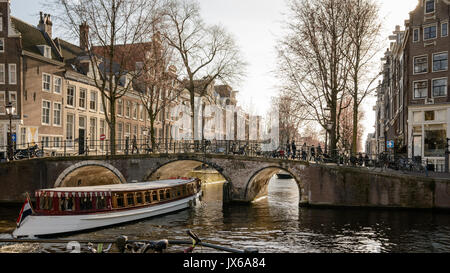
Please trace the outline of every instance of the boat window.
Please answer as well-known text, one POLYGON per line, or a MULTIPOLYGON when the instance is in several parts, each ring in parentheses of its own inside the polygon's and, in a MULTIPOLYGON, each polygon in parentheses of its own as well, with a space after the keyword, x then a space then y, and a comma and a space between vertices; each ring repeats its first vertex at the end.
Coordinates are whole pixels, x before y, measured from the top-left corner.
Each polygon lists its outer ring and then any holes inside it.
POLYGON ((73 197, 69 197, 65 199, 65 210, 70 211, 74 210, 73 209, 73 197))
POLYGON ((187 185, 186 184, 182 186, 182 195, 185 196, 186 196, 187 192, 187 185))
POLYGON ((66 209, 66 198, 67 197, 63 196, 59 199, 59 210, 61 211, 65 211, 66 209))
POLYGON ((177 190, 177 196, 181 196, 181 187, 177 187, 176 192, 177 190))
POLYGON ((48 196, 46 196, 45 199, 44 209, 47 210, 51 210, 53 205, 52 198, 48 196))
POLYGON ((106 201, 104 197, 102 196, 97 196, 96 199, 96 209, 104 209, 106 206, 106 201))
POLYGON ((160 200, 164 200, 164 190, 160 190, 159 193, 160 200))
POLYGON ((151 202, 150 193, 151 192, 147 191, 145 193, 145 201, 146 203, 150 203, 151 202))
POLYGON ((152 191, 152 201, 158 201, 157 192, 158 191, 152 191))
POLYGON ((117 207, 124 207, 124 201, 123 194, 116 194, 117 202, 117 207))
POLYGON ((140 192, 136 193, 136 203, 138 204, 142 204, 143 202, 142 194, 143 193, 140 192))
POLYGON ((171 197, 170 191, 168 188, 165 193, 166 197, 166 199, 170 199, 171 197))
POLYGON ((134 195, 133 193, 129 193, 128 195, 127 193, 127 202, 128 206, 133 206, 134 204, 134 195))

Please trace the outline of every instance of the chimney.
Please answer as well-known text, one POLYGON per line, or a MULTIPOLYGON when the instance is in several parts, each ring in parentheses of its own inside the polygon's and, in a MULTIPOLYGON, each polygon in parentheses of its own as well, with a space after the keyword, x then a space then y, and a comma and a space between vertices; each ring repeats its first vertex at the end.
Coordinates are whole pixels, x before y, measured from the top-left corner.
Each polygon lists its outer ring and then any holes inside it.
POLYGON ((80 47, 83 51, 87 51, 88 50, 89 40, 89 27, 86 22, 83 22, 80 26, 80 47))
POLYGON ((51 15, 49 14, 43 14, 43 12, 40 12, 40 20, 38 26, 38 28, 39 30, 48 34, 51 39, 52 36, 52 28, 51 15))

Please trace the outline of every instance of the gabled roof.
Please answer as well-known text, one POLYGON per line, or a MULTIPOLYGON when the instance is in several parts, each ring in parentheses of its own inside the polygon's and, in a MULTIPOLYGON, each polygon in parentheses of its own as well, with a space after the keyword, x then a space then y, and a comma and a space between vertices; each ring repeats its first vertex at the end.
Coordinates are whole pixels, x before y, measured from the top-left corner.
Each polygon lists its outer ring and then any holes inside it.
POLYGON ((42 54, 38 46, 44 45, 48 46, 52 48, 52 59, 62 61, 62 59, 60 58, 54 43, 49 36, 42 32, 37 28, 14 17, 11 17, 11 21, 13 25, 14 29, 16 29, 21 34, 23 50, 40 55, 42 54))

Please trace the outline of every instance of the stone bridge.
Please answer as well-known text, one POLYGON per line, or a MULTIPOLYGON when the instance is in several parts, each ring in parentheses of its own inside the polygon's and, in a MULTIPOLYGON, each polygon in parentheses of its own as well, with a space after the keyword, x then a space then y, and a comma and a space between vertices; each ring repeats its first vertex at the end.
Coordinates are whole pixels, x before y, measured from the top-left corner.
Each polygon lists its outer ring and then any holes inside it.
POLYGON ((33 193, 37 189, 65 186, 83 183, 83 179, 90 175, 103 184, 118 183, 129 183, 181 176, 186 176, 195 168, 205 164, 219 172, 227 182, 224 185, 224 202, 249 202, 267 193, 268 184, 271 177, 281 171, 289 172, 297 182, 301 205, 324 206, 353 206, 409 208, 450 208, 450 178, 432 178, 394 173, 371 171, 367 169, 318 164, 308 162, 254 157, 208 154, 160 154, 156 155, 131 155, 42 158, 4 163, 0 164, 0 202, 23 202, 25 192, 33 193), (73 175, 76 171, 96 166, 96 173, 73 175))

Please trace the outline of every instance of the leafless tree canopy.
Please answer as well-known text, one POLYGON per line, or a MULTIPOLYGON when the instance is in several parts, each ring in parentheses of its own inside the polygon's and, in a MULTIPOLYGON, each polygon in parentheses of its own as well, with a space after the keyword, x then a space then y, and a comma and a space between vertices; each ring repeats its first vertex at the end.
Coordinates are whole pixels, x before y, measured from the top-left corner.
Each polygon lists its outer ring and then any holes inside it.
POLYGON ((66 29, 71 31, 75 37, 81 37, 85 44, 84 48, 92 66, 90 70, 96 86, 100 91, 103 105, 110 105, 110 111, 105 111, 105 117, 110 129, 111 153, 115 155, 115 144, 116 101, 131 89, 135 79, 140 76, 135 69, 136 58, 135 53, 146 50, 146 46, 151 39, 155 20, 161 20, 160 2, 155 0, 54 0, 54 8, 56 15, 64 25, 66 29))
POLYGON ((240 50, 231 34, 228 33, 225 28, 219 25, 214 25, 210 26, 204 23, 200 15, 200 8, 198 2, 189 0, 167 0, 166 9, 166 15, 168 28, 164 35, 172 47, 176 49, 179 60, 182 64, 179 75, 185 88, 189 91, 190 95, 191 115, 192 115, 191 124, 193 132, 195 132, 194 119, 194 96, 200 97, 205 96, 209 85, 216 81, 226 84, 232 85, 240 80, 244 74, 245 64, 241 55, 240 50))
POLYGON ((298 99, 298 105, 306 108, 310 116, 306 118, 314 121, 327 131, 330 137, 330 150, 335 152, 341 136, 341 115, 350 107, 357 109, 370 90, 369 85, 364 85, 370 62, 373 58, 375 47, 366 40, 377 35, 378 25, 374 26, 377 17, 376 8, 371 6, 372 10, 368 10, 368 4, 371 0, 313 0, 307 1, 289 0, 290 13, 286 23, 287 35, 281 39, 277 47, 279 55, 278 73, 284 84, 282 88, 282 96, 288 95, 289 97, 298 99), (355 104, 348 98, 355 89, 357 94, 355 104))

